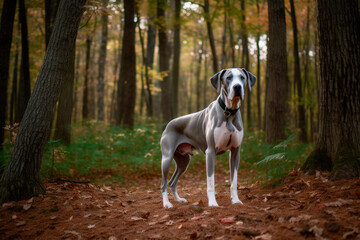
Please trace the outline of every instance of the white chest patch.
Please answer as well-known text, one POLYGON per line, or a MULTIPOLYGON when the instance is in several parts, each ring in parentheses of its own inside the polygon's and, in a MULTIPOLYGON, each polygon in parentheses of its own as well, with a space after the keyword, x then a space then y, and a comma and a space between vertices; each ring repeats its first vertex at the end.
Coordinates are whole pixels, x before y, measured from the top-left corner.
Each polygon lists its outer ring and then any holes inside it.
POLYGON ((217 153, 220 153, 229 150, 229 149, 239 147, 243 139, 243 134, 244 136, 243 130, 239 131, 235 128, 235 131, 229 131, 229 130, 226 126, 226 122, 223 122, 220 127, 215 128, 214 133, 215 146, 217 149, 217 153))

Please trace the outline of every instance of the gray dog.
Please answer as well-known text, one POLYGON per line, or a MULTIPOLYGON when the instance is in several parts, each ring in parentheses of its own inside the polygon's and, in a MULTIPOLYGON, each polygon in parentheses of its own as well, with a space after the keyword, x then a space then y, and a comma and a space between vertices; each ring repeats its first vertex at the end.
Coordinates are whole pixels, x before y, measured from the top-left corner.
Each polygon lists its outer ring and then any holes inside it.
POLYGON ((173 193, 175 199, 180 202, 187 202, 185 198, 180 198, 176 190, 178 179, 186 170, 190 161, 190 155, 193 155, 192 150, 197 149, 206 154, 207 186, 208 206, 218 206, 215 197, 214 168, 215 164, 215 156, 230 150, 229 159, 231 185, 230 189, 232 204, 238 203, 242 204, 238 197, 237 188, 237 174, 240 158, 240 149, 244 134, 242 118, 239 110, 241 103, 244 99, 244 91, 247 84, 250 90, 256 81, 256 77, 246 70, 242 68, 231 68, 222 70, 210 78, 211 83, 217 90, 219 97, 214 101, 204 110, 177 118, 169 122, 162 135, 161 141, 162 161, 162 180, 161 189, 163 200, 163 207, 170 208, 173 206, 168 199, 167 188, 167 178, 173 157, 176 163, 176 170, 168 183, 173 193))

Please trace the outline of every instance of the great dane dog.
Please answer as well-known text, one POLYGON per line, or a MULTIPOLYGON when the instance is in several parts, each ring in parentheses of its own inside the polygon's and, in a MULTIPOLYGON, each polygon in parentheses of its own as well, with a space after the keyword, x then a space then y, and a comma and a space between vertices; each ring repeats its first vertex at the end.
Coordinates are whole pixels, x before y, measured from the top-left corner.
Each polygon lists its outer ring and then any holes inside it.
POLYGON ((237 188, 237 174, 240 158, 240 149, 244 134, 242 118, 239 110, 241 103, 244 99, 244 90, 247 85, 250 91, 256 81, 256 77, 243 68, 231 68, 222 70, 209 79, 211 83, 216 89, 219 95, 217 99, 211 103, 208 107, 201 111, 176 118, 169 122, 164 131, 160 142, 162 154, 162 178, 161 189, 163 200, 163 207, 168 208, 173 207, 168 198, 167 187, 167 178, 172 160, 175 159, 176 165, 175 172, 168 183, 176 200, 180 202, 187 202, 186 199, 179 197, 176 187, 179 178, 186 170, 190 161, 190 155, 193 155, 192 150, 197 149, 206 154, 207 186, 208 206, 218 206, 215 196, 215 187, 214 176, 215 156, 230 150, 229 156, 230 174, 231 184, 230 189, 232 204, 238 203, 242 204, 238 197, 237 188))

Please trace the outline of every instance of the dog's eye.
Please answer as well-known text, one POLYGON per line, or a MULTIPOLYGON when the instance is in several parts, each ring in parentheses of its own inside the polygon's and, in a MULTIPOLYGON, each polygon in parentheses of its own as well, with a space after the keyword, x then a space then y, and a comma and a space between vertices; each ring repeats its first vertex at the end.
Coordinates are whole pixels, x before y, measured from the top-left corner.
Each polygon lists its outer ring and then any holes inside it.
POLYGON ((244 80, 245 79, 244 76, 240 76, 241 80, 244 80))
POLYGON ((229 76, 225 79, 229 81, 231 80, 231 76, 229 76))

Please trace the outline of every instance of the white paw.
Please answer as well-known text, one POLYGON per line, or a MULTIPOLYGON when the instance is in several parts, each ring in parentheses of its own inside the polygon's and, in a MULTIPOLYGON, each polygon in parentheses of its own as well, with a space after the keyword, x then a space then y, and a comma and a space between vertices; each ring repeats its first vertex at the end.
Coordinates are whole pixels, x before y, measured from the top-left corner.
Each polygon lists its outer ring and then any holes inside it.
POLYGON ((219 206, 217 202, 215 201, 209 201, 209 207, 218 207, 219 206))
POLYGON ((234 199, 236 200, 232 200, 232 204, 239 204, 243 205, 242 201, 238 199, 234 199))
POLYGON ((174 206, 169 202, 164 202, 163 205, 164 208, 171 208, 174 206))
POLYGON ((179 202, 183 202, 184 203, 188 201, 184 198, 178 198, 177 201, 179 202))

